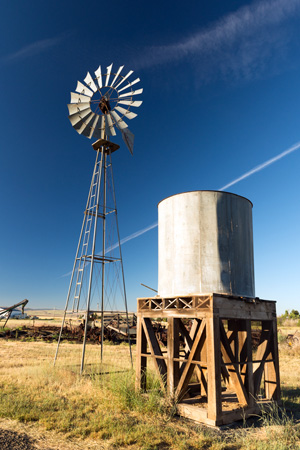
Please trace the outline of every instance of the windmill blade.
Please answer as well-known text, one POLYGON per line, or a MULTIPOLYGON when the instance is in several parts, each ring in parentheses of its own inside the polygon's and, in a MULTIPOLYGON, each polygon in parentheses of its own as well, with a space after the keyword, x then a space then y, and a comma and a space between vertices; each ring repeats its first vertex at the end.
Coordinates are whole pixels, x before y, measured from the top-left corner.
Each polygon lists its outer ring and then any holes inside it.
POLYGON ((115 121, 115 125, 121 130, 127 128, 128 126, 122 119, 115 111, 111 111, 111 115, 112 115, 115 121))
POLYGON ((120 92, 139 82, 141 80, 138 78, 136 79, 132 82, 128 84, 126 84, 128 85, 124 87, 117 91, 120 92))
MULTIPOLYGON (((73 124, 74 129, 78 130, 79 129, 84 129, 92 119, 94 117, 94 113, 92 112, 91 111, 88 115, 83 118, 81 116, 81 118, 74 126, 73 124), (83 126, 84 124, 84 128, 83 126)), ((71 118, 69 116, 69 118, 71 122, 71 118)), ((81 130, 81 132, 80 135, 82 132, 81 130)))
POLYGON ((94 82, 94 81, 89 72, 87 72, 87 74, 84 80, 84 82, 94 91, 92 92, 96 92, 97 91, 97 87, 95 83, 94 82))
POLYGON ((118 87, 119 86, 134 72, 132 70, 128 72, 126 76, 122 78, 122 79, 115 87, 116 90, 118 87))
POLYGON ((95 126, 95 129, 92 137, 96 139, 99 139, 104 138, 105 124, 105 116, 98 116, 99 118, 99 120, 95 126))
POLYGON ((101 122, 100 127, 95 126, 95 130, 93 134, 93 138, 98 139, 104 138, 105 123, 105 119, 104 116, 99 116, 99 121, 97 125, 99 125, 100 120, 101 122))
POLYGON ((103 135, 101 129, 97 128, 96 128, 94 132, 92 137, 94 138, 92 139, 102 139, 103 137, 103 135))
POLYGON ((108 84, 112 68, 113 64, 111 64, 111 65, 107 67, 107 72, 106 77, 105 86, 108 86, 108 84))
POLYGON ((83 131, 83 134, 89 138, 90 140, 93 135, 95 131, 96 127, 97 124, 100 118, 100 116, 96 115, 96 117, 90 122, 89 127, 89 132, 88 129, 86 135, 83 131))
POLYGON ((93 95, 93 91, 92 91, 80 82, 78 80, 77 85, 75 91, 81 94, 85 95, 89 97, 92 97, 93 95))
POLYGON ((83 111, 89 108, 90 108, 90 103, 84 102, 86 103, 74 104, 68 104, 69 115, 72 115, 77 113, 78 112, 83 111))
POLYGON ((118 103, 131 106, 138 107, 144 102, 140 101, 126 100, 125 100, 120 100, 118 103))
POLYGON ((134 135, 128 128, 125 130, 121 130, 123 140, 125 143, 131 154, 132 156, 133 154, 134 136, 134 135))
POLYGON ((114 84, 123 68, 124 68, 124 64, 123 66, 120 66, 111 84, 111 86, 112 88, 114 84))
POLYGON ((130 91, 130 92, 119 95, 119 97, 127 97, 135 95, 137 95, 143 92, 143 88, 135 91, 130 91))
POLYGON ((69 119, 74 127, 82 120, 90 114, 94 114, 90 108, 87 109, 87 110, 79 112, 79 113, 74 114, 70 116, 69 115, 69 119))
POLYGON ((110 137, 113 136, 113 132, 111 128, 109 127, 108 123, 105 123, 105 135, 110 137))
POLYGON ((71 99, 70 103, 79 103, 90 102, 91 98, 84 95, 79 94, 71 92, 71 99))
POLYGON ((116 106, 115 109, 117 110, 129 119, 132 119, 136 117, 137 115, 137 114, 123 108, 118 106, 116 106))
POLYGON ((101 89, 103 85, 102 84, 102 79, 101 66, 99 65, 98 69, 94 72, 96 76, 98 83, 99 88, 101 89))
POLYGON ((91 115, 84 119, 82 123, 77 130, 77 131, 79 134, 83 134, 84 136, 89 137, 90 129, 90 122, 94 119, 95 115, 93 112, 91 115))
POLYGON ((116 134, 116 132, 113 125, 113 121, 112 121, 110 113, 109 113, 105 115, 106 120, 105 123, 106 132, 108 131, 110 132, 106 133, 112 136, 115 136, 116 134))

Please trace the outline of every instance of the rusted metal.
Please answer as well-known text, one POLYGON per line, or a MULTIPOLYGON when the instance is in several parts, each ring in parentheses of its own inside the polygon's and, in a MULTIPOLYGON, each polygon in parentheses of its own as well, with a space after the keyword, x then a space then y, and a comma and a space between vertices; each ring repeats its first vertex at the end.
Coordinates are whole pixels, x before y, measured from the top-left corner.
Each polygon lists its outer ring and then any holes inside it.
POLYGON ((97 151, 98 150, 102 147, 103 147, 104 151, 108 153, 112 153, 120 148, 120 146, 116 144, 105 139, 98 139, 97 141, 92 144, 93 149, 97 151))
POLYGON ((159 292, 157 290, 150 287, 142 283, 141 284, 141 285, 155 292, 159 292))
POLYGON ((111 109, 109 101, 103 96, 100 101, 99 106, 100 109, 103 114, 108 114, 111 109))
POLYGON ((5 314, 8 313, 7 319, 6 320, 2 328, 5 328, 5 326, 11 315, 13 310, 20 306, 22 306, 22 314, 24 314, 24 309, 27 304, 30 301, 26 299, 24 299, 24 300, 10 307, 4 308, 2 310, 0 316, 5 314))
POLYGON ((286 338, 286 342, 289 347, 295 347, 299 345, 300 345, 300 332, 297 330, 294 334, 292 333, 288 334, 286 338))

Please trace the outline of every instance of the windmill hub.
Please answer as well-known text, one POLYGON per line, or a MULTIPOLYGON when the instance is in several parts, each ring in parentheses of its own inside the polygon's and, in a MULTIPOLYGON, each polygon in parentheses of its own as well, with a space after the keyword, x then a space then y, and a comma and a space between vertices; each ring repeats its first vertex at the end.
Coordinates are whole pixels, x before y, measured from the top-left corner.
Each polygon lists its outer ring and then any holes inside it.
POLYGON ((111 109, 110 103, 108 99, 104 96, 103 96, 100 101, 99 106, 100 109, 103 114, 108 114, 111 109))

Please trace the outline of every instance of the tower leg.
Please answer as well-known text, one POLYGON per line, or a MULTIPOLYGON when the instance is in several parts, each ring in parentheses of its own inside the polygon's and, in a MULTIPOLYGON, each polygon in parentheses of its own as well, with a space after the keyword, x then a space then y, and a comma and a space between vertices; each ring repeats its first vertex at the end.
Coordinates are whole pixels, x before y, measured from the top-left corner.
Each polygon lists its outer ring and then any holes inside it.
MULTIPOLYGON (((92 249, 90 257, 90 272, 89 277, 88 292, 86 310, 86 318, 85 322, 84 335, 82 355, 81 363, 80 374, 82 374, 84 366, 85 351, 87 334, 89 318, 90 308, 91 292, 93 276, 94 263, 96 242, 97 230, 98 219, 99 207, 99 201, 101 181, 101 177, 103 169, 103 165, 105 167, 105 152, 102 148, 101 157, 101 162, 98 168, 99 173, 98 184, 96 190, 96 196, 94 226, 93 234, 92 249)), ((98 151, 98 155, 99 157, 99 149, 98 151)), ((105 168, 104 172, 105 174, 105 168)))
POLYGON ((113 193, 113 198, 114 206, 116 217, 116 222, 117 232, 119 251, 121 264, 122 278, 123 289, 124 297, 125 308, 127 327, 128 340, 130 356, 131 364, 132 368, 133 366, 132 350, 131 345, 130 331, 129 324, 128 307, 126 291, 125 278, 123 262, 121 245, 119 229, 117 213, 117 209, 116 198, 114 181, 112 164, 111 153, 109 154, 110 158, 110 162, 111 174, 113 193))
POLYGON ((107 176, 106 170, 107 170, 106 166, 107 162, 106 153, 104 155, 103 176, 104 174, 103 193, 103 227, 102 232, 103 230, 102 237, 102 255, 103 259, 102 264, 102 274, 101 297, 101 364, 103 360, 103 355, 104 333, 104 296, 105 274, 105 260, 104 262, 105 254, 105 247, 106 225, 106 186, 107 176))
POLYGON ((122 255, 117 215, 116 201, 111 158, 111 143, 103 139, 99 147, 95 147, 97 155, 86 208, 73 268, 65 309, 54 362, 56 361, 64 325, 69 306, 72 289, 74 293, 72 312, 78 312, 84 308, 84 316, 85 320, 82 352, 80 368, 80 374, 84 369, 85 353, 89 323, 90 314, 96 312, 91 308, 92 296, 95 290, 95 279, 94 272, 95 264, 100 262, 101 272, 101 282, 99 296, 101 295, 101 363, 103 359, 104 327, 104 317, 106 302, 111 300, 106 298, 107 287, 106 282, 110 279, 106 264, 115 263, 121 264, 117 270, 121 270, 121 278, 115 275, 114 283, 119 283, 124 304, 130 353, 131 365, 132 361, 128 311, 122 255), (113 213, 115 221, 111 230, 117 231, 117 244, 106 241, 112 238, 114 232, 107 233, 107 216, 113 213), (102 239, 96 244, 99 225, 99 218, 102 226, 102 239), (113 253, 109 253, 115 248, 119 248, 119 257, 115 257, 113 253), (81 298, 84 293, 86 300, 83 308, 81 298), (113 200, 113 205, 107 202, 108 195, 110 195, 110 201, 113 200))
MULTIPOLYGON (((86 258, 81 256, 79 257, 80 249, 82 254, 83 247, 84 231, 87 226, 87 212, 91 203, 91 198, 93 194, 93 188, 95 181, 95 177, 97 180, 97 169, 99 173, 99 152, 97 152, 92 178, 91 182, 84 216, 79 239, 75 256, 69 287, 66 302, 62 323, 59 335, 57 347, 55 356, 54 361, 54 366, 57 359, 63 329, 65 322, 65 320, 69 305, 71 290, 73 285, 75 272, 76 272, 76 266, 77 268, 76 286, 78 282, 80 274, 80 267, 82 271, 81 278, 82 281, 84 268, 85 268, 86 258), (79 262, 79 268, 78 265, 78 260, 79 262)), ((78 313, 80 295, 81 293, 81 285, 78 292, 78 299, 76 299, 76 287, 73 302, 72 311, 73 313, 76 308, 78 313)), ((100 179, 99 184, 100 186, 100 179)))

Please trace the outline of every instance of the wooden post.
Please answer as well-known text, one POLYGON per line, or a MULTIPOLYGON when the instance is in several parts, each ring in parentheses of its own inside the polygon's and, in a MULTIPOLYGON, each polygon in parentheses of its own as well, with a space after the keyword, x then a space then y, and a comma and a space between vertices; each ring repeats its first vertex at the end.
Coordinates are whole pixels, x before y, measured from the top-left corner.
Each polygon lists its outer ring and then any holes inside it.
MULTIPOLYGON (((273 362, 266 361, 265 366, 265 392, 266 398, 271 399, 276 401, 280 400, 280 384, 279 365, 273 362)), ((277 322, 275 318, 272 322, 272 328, 273 334, 271 337, 272 341, 270 357, 271 358, 276 361, 278 361, 278 353, 277 322)))
POLYGON ((254 391, 256 397, 260 394, 260 388, 263 375, 265 371, 265 363, 271 351, 272 347, 272 342, 273 332, 272 321, 262 321, 262 328, 260 342, 257 349, 256 357, 255 359, 260 362, 255 362, 253 365, 254 374, 253 372, 254 386, 254 391))
POLYGON ((147 342, 146 338, 145 333, 142 326, 142 319, 140 315, 138 315, 137 320, 137 339, 136 362, 136 383, 135 385, 137 390, 141 390, 146 391, 146 380, 147 358, 142 354, 146 354, 147 350, 147 342))
POLYGON ((219 324, 220 320, 218 316, 215 315, 206 319, 207 334, 207 352, 208 374, 208 394, 207 399, 208 407, 207 418, 216 422, 217 422, 222 413, 221 388, 221 361, 220 338, 219 324))
POLYGON ((245 383, 248 394, 248 402, 249 406, 253 406, 255 404, 254 381, 253 377, 252 346, 251 324, 251 320, 245 320, 246 339, 245 348, 246 358, 241 351, 241 358, 245 359, 247 363, 246 368, 246 372, 245 383))
POLYGON ((170 316, 168 319, 168 329, 167 346, 168 350, 167 357, 167 391, 169 396, 173 397, 177 386, 179 381, 179 362, 174 360, 174 358, 179 358, 179 326, 178 321, 181 320, 170 316))

